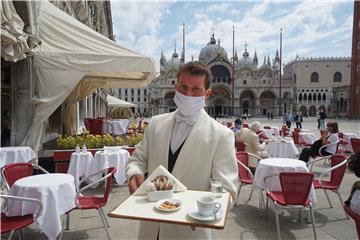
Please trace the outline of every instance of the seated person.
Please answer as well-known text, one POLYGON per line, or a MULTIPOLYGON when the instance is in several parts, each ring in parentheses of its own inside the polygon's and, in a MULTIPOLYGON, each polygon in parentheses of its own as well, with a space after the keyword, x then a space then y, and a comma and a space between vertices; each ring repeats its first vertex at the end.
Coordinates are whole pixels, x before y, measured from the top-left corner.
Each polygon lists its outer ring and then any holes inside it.
MULTIPOLYGON (((310 148, 304 148, 301 153, 299 159, 305 162, 308 162, 309 158, 315 156, 320 153, 319 152, 320 148, 325 145, 339 141, 338 132, 338 126, 337 122, 329 122, 326 129, 320 139, 314 142, 310 148)), ((337 145, 333 143, 333 145, 326 147, 321 150, 321 155, 326 156, 335 154, 337 149, 337 145)))
POLYGON ((236 119, 234 123, 235 127, 232 128, 233 133, 234 132, 237 132, 241 130, 242 125, 242 121, 240 119, 236 119))
MULTIPOLYGON (((360 215, 360 181, 358 181, 353 184, 349 198, 343 203, 346 205, 350 207, 356 214, 360 215)), ((356 153, 358 154, 353 155, 349 158, 348 165, 349 170, 355 173, 356 176, 360 178, 360 152, 356 153)))
MULTIPOLYGON (((239 131, 235 133, 236 140, 241 141, 245 143, 245 151, 256 155, 260 157, 261 158, 268 158, 268 154, 265 150, 264 152, 265 143, 260 143, 259 138, 256 132, 260 130, 261 126, 259 122, 254 122, 250 125, 250 129, 246 128, 243 128, 239 131)), ((250 157, 249 161, 249 165, 250 169, 252 168, 256 168, 258 160, 254 158, 250 157)))

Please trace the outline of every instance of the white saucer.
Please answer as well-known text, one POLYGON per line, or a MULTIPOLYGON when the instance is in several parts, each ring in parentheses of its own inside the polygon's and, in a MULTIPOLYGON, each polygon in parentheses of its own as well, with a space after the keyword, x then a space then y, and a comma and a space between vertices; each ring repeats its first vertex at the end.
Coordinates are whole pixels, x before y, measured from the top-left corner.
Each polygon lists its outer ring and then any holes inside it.
POLYGON ((191 217, 196 220, 203 221, 213 221, 221 219, 223 216, 223 212, 221 209, 217 212, 215 220, 215 216, 205 216, 201 215, 199 211, 197 210, 190 210, 187 214, 191 217))
POLYGON ((176 199, 163 199, 156 202, 155 207, 156 208, 161 211, 169 212, 174 211, 175 211, 181 208, 182 202, 180 200, 176 199), (175 204, 177 203, 180 205, 177 207, 172 209, 168 209, 162 208, 159 206, 162 204, 167 201, 168 201, 175 204))

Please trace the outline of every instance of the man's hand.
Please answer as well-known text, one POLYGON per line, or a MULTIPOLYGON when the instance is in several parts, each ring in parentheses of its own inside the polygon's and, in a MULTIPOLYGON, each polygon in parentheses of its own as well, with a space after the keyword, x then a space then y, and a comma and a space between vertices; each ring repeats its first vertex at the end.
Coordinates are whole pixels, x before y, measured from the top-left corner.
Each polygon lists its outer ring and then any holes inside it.
POLYGON ((129 183, 128 185, 130 194, 133 194, 144 181, 144 176, 139 174, 136 174, 134 175, 130 178, 129 183))

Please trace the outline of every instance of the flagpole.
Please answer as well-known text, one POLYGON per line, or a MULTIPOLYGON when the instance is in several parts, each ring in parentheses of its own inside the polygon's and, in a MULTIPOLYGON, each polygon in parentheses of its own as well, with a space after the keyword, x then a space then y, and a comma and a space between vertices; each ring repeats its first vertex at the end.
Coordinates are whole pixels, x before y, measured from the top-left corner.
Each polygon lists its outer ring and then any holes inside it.
POLYGON ((233 27, 233 50, 232 67, 232 113, 233 117, 235 115, 234 102, 234 96, 235 88, 234 90, 235 80, 235 45, 234 47, 235 43, 234 43, 235 41, 234 26, 233 27))
POLYGON ((282 103, 282 27, 280 30, 280 59, 279 63, 280 65, 279 82, 280 80, 279 85, 279 101, 280 105, 279 108, 280 112, 279 110, 280 115, 284 114, 282 112, 283 108, 282 103))

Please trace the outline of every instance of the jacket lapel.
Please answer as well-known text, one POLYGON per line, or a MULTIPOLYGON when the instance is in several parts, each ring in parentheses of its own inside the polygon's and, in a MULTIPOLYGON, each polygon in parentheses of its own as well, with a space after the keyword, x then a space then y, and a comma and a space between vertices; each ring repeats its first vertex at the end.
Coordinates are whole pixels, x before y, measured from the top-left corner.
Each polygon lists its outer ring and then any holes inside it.
POLYGON ((159 148, 157 149, 153 149, 153 151, 159 151, 159 160, 158 158, 159 164, 163 165, 167 170, 168 166, 168 158, 171 135, 173 128, 175 120, 174 113, 170 113, 168 118, 165 118, 162 122, 159 129, 158 128, 159 135, 158 133, 159 139, 158 137, 159 144, 159 148))
POLYGON ((207 114, 204 109, 202 109, 199 117, 189 134, 185 141, 185 142, 179 154, 177 159, 173 170, 172 173, 179 181, 181 181, 185 174, 187 169, 191 169, 191 164, 192 166, 193 161, 190 160, 194 158, 194 146, 195 146, 201 141, 202 135, 202 131, 204 131, 204 129, 202 125, 203 124, 205 119, 206 119, 207 114))

